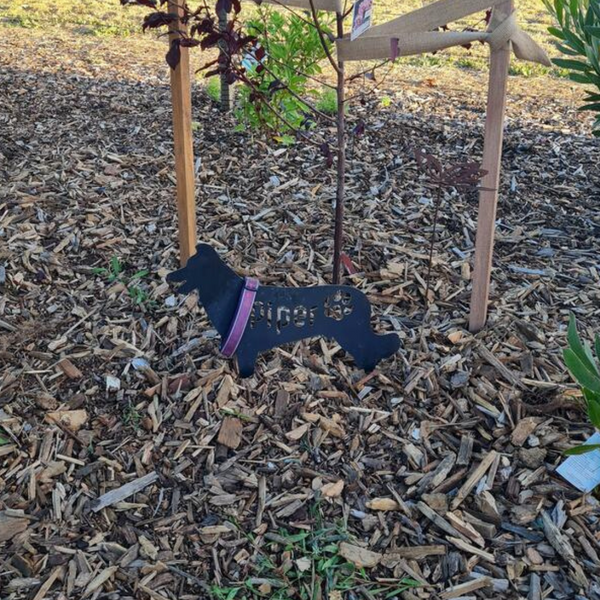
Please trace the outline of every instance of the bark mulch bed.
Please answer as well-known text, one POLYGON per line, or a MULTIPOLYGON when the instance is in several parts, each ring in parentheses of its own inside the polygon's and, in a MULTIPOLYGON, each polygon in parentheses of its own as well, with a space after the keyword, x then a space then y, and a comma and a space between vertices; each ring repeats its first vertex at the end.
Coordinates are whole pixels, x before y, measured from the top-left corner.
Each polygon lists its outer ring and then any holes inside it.
MULTIPOLYGON (((446 77, 407 69, 405 81, 389 82, 392 106, 384 110, 374 98, 352 111, 367 122, 366 134, 350 146, 346 249, 358 273, 347 279, 370 296, 379 329, 399 332, 403 349, 372 374, 360 373, 337 345, 317 340, 272 351, 259 360, 256 377, 239 381, 233 363, 218 358, 218 341, 193 297, 180 297, 163 279, 177 264, 170 110, 161 50, 136 51, 103 41, 73 42, 68 35, 29 33, 14 36, 0 58, 0 464, 0 598, 26 598, 242 598, 250 587, 270 598, 461 598, 600 599, 600 534, 597 498, 579 493, 554 473, 565 449, 584 440, 592 432, 561 358, 569 310, 575 312, 588 339, 599 326, 600 145, 590 139, 572 104, 567 109, 560 88, 528 94, 539 82, 516 82, 507 126, 489 328, 473 337, 466 330, 477 202, 475 193, 445 198, 435 255, 432 301, 427 309, 424 295, 433 202, 411 156, 421 146, 448 161, 481 156, 483 111, 481 90, 467 85, 450 92, 446 77), (346 560, 365 567, 347 580, 346 560), (421 585, 394 594, 405 577, 421 585)), ((198 91, 195 100, 199 233, 241 271, 280 285, 312 285, 329 280, 335 175, 309 145, 285 148, 236 132, 198 91)), ((482 83, 477 75, 464 74, 466 83, 482 83)))

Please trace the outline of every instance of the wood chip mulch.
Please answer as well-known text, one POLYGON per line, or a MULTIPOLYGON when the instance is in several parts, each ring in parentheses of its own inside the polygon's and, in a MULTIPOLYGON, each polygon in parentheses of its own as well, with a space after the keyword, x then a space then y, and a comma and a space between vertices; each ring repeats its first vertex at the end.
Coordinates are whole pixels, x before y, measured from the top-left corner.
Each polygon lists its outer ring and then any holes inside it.
MULTIPOLYGON (((367 123, 365 135, 350 144, 346 251, 358 273, 346 279, 369 295, 379 330, 394 330, 402 337, 402 350, 371 375, 357 370, 336 344, 316 339, 270 352, 259 360, 256 377, 241 381, 232 362, 219 358, 218 341, 193 297, 179 297, 163 278, 178 265, 168 86, 159 48, 150 70, 147 57, 103 41, 106 63, 101 69, 86 55, 93 42, 72 51, 70 37, 48 33, 15 35, 0 56, 0 373, 0 595, 1 599, 78 598, 208 599, 212 586, 233 586, 255 576, 259 555, 281 565, 286 555, 278 534, 311 530, 316 504, 326 522, 341 524, 344 557, 367 562, 373 580, 409 577, 422 584, 402 594, 404 598, 600 599, 600 516, 597 497, 582 494, 554 473, 564 451, 592 433, 561 357, 569 311, 575 311, 587 339, 600 323, 600 145, 587 135, 587 125, 559 94, 527 94, 528 80, 516 88, 507 126, 489 328, 474 337, 466 331, 477 202, 475 193, 445 197, 436 249, 432 303, 426 308, 424 280, 432 218, 431 194, 417 172, 411 151, 422 146, 447 162, 481 157, 483 112, 481 88, 449 93, 441 80, 419 84, 416 70, 388 86, 393 105, 383 109, 375 98, 352 110, 367 123), (111 278, 111 258, 120 258, 125 270, 111 278)), ((281 147, 233 130, 199 90, 195 94, 199 237, 222 251, 233 266, 266 282, 295 286, 326 282, 331 274, 333 174, 311 146, 281 147)))

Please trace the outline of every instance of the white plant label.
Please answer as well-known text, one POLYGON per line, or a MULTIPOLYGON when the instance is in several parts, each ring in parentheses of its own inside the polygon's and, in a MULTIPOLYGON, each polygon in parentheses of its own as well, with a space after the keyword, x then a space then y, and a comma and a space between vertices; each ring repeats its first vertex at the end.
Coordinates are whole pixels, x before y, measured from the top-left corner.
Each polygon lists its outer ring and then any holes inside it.
MULTIPOLYGON (((585 454, 572 456, 568 457, 556 470, 561 476, 578 489, 583 492, 588 493, 592 491, 596 486, 600 485, 600 450, 597 449, 585 454)), ((585 444, 600 444, 600 433, 596 433, 586 441, 585 444)))
POLYGON ((351 35, 351 40, 355 39, 370 28, 372 23, 372 9, 374 0, 357 0, 354 6, 353 17, 353 21, 351 35))

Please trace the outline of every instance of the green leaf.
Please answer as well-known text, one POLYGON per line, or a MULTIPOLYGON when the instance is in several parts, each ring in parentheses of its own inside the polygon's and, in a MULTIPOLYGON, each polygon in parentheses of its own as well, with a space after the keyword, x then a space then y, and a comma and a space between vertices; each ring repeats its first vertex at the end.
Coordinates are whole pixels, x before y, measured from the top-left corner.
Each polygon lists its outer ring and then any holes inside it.
POLYGON ((577 329, 577 324, 575 315, 572 312, 570 315, 567 336, 567 340, 570 348, 584 364, 588 370, 595 372, 600 378, 600 372, 594 362, 594 359, 590 349, 581 342, 577 329))
POLYGON ((580 455, 584 454, 600 449, 600 444, 584 444, 575 447, 564 451, 564 455, 571 456, 580 455))
POLYGON ((586 85, 592 83, 591 79, 588 75, 584 75, 579 73, 569 73, 569 74, 568 78, 573 81, 577 83, 585 84, 586 85))
POLYGON ((583 41, 576 35, 567 29, 563 29, 564 34, 567 42, 573 49, 578 51, 581 55, 585 55, 585 45, 583 41))
POLYGON ((585 111, 600 112, 600 103, 594 103, 590 104, 584 105, 581 107, 577 109, 580 111, 585 111))
POLYGON ((578 0, 570 0, 569 7, 571 15, 571 16, 574 20, 577 19, 578 15, 578 0))
POLYGON ((561 59, 557 58, 552 60, 555 65, 566 69, 579 71, 586 72, 591 70, 590 66, 584 62, 576 60, 570 59, 561 59))
POLYGON ((233 600, 236 596, 240 588, 232 588, 226 597, 226 600, 233 600))
POLYGON ((586 33, 587 33, 592 36, 600 38, 600 26, 586 26, 585 29, 586 33))
POLYGON ((571 374, 577 383, 581 386, 595 393, 600 393, 600 379, 596 373, 585 366, 583 362, 579 358, 571 349, 565 349, 563 353, 565 363, 571 374))
POLYGON ((562 24, 564 19, 563 8, 563 6, 561 0, 554 0, 554 3, 555 13, 559 22, 562 24))
POLYGON ((562 44, 557 44, 557 47, 560 51, 562 53, 569 56, 579 56, 580 54, 579 52, 568 47, 562 44))
POLYGON ((582 391, 586 400, 589 420, 598 429, 600 429, 600 394, 594 394, 591 390, 584 388, 582 391))
POLYGON ((585 26, 589 26, 593 25, 594 21, 594 15, 592 10, 590 6, 588 8, 585 15, 584 22, 584 28, 585 30, 585 26))
POLYGON ((149 273, 149 271, 147 270, 139 270, 141 271, 137 271, 131 278, 131 280, 140 279, 146 277, 149 273))
POLYGON ((300 533, 296 534, 281 536, 285 538, 286 542, 292 544, 294 544, 304 540, 309 536, 309 533, 305 532, 300 533))
POLYGON ((564 34, 563 34, 562 30, 555 27, 548 27, 548 32, 559 39, 564 40, 566 39, 564 34))
POLYGON ((10 443, 10 441, 9 439, 4 437, 5 436, 0 435, 0 446, 5 445, 10 443))

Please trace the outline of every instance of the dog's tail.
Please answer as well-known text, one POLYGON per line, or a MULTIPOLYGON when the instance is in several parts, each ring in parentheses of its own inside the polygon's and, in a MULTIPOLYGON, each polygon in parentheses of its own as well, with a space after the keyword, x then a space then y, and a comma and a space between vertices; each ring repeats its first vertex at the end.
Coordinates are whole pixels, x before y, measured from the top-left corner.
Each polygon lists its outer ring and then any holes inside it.
POLYGON ((194 285, 189 279, 190 275, 191 275, 187 267, 185 267, 168 274, 166 278, 167 282, 185 282, 178 288, 178 293, 184 294, 190 292, 194 289, 194 285))
POLYGON ((394 354, 399 350, 401 343, 400 337, 395 333, 387 333, 389 334, 378 335, 381 352, 381 358, 383 359, 388 357, 394 354))

